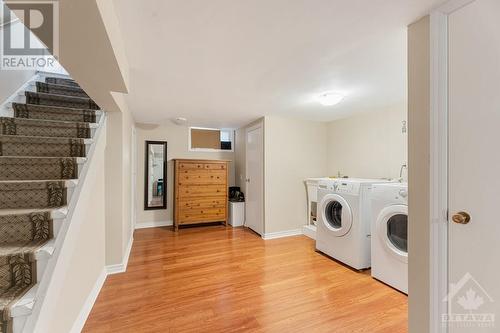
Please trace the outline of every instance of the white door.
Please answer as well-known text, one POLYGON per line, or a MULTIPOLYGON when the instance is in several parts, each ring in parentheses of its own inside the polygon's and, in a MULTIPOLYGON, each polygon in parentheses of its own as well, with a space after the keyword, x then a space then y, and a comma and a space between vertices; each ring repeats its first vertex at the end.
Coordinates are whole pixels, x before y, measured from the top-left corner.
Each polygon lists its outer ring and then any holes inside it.
POLYGON ((263 141, 263 131, 261 125, 257 125, 246 130, 246 214, 246 226, 263 236, 264 228, 263 199, 264 198, 263 183, 264 178, 263 141))
POLYGON ((500 215, 498 210, 500 206, 500 0, 477 0, 453 12, 448 17, 448 64, 449 72, 448 101, 449 160, 448 169, 449 240, 448 249, 449 275, 448 312, 448 333, 468 332, 472 333, 493 332, 500 332, 500 215))

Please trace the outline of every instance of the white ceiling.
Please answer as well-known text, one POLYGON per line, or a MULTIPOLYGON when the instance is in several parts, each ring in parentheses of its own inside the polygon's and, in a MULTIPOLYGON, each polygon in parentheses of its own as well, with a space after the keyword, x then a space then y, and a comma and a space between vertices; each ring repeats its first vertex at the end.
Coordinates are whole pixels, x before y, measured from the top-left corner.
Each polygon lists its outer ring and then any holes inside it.
POLYGON ((406 26, 428 12, 442 0, 142 0, 114 0, 130 67, 130 92, 127 100, 138 122, 161 123, 176 117, 186 117, 193 126, 238 127, 264 115, 286 115, 325 122, 358 113, 395 107, 406 107, 406 26), (314 98, 325 91, 343 92, 346 96, 344 101, 333 107, 321 106, 314 98))

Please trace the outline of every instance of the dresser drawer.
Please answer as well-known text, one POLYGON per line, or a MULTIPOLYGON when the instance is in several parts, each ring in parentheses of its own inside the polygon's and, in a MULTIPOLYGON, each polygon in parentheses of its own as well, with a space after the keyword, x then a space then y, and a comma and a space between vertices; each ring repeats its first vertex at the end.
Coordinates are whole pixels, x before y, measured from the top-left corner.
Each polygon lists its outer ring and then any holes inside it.
POLYGON ((226 184, 226 170, 184 170, 186 171, 181 171, 179 175, 178 180, 179 185, 200 184, 200 185, 207 184, 226 184))
POLYGON ((222 197, 206 199, 202 198, 195 198, 182 200, 178 204, 179 209, 196 209, 219 208, 225 208, 227 203, 225 196, 220 196, 222 197))
POLYGON ((226 208, 218 208, 196 209, 187 209, 181 208, 178 215, 179 219, 181 223, 190 222, 199 222, 214 221, 218 221, 225 220, 226 216, 226 208))
POLYGON ((203 170, 205 169, 204 165, 206 164, 202 163, 194 163, 184 162, 179 164, 179 170, 194 170, 198 169, 199 170, 203 170))
POLYGON ((202 186, 196 185, 185 185, 179 186, 178 191, 179 198, 182 200, 184 198, 199 197, 226 197, 226 192, 227 190, 225 184, 221 185, 206 185, 202 186))
POLYGON ((218 163, 207 163, 203 165, 203 168, 209 170, 226 170, 226 164, 218 163))

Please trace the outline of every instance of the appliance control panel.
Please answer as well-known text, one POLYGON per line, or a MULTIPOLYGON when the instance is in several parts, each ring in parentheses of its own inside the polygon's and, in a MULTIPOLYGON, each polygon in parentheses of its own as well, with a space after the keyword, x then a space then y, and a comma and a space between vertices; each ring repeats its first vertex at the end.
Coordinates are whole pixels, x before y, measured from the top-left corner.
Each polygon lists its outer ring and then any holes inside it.
POLYGON ((334 187, 335 192, 347 194, 355 194, 359 193, 360 184, 359 183, 351 182, 347 182, 337 181, 339 182, 335 182, 334 187))

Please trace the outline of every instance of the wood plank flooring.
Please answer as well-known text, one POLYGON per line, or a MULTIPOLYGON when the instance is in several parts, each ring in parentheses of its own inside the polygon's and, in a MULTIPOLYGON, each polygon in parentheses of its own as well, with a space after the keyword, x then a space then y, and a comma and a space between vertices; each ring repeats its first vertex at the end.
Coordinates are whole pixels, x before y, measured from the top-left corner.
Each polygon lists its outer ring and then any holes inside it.
POLYGON ((369 272, 356 272, 314 251, 314 241, 304 236, 291 237, 265 241, 247 229, 218 226, 181 229, 177 235, 169 228, 142 229, 135 232, 135 238, 127 272, 108 277, 85 326, 83 332, 321 332, 349 333, 358 332, 379 332, 402 333, 407 332, 407 297, 391 288, 371 278, 369 272))

